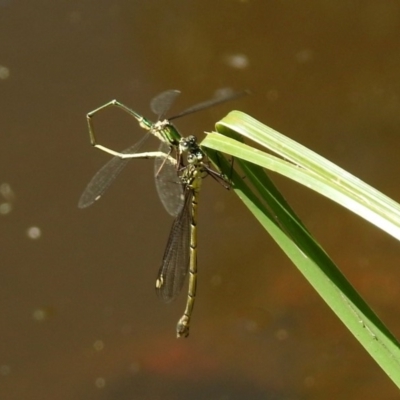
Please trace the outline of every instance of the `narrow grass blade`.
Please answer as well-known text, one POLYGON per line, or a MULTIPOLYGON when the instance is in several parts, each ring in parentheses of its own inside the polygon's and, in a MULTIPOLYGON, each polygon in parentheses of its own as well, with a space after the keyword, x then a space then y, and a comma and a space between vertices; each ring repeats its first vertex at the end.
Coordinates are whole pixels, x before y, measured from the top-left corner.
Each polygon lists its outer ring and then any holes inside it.
MULTIPOLYGON (((237 140, 215 133, 209 134, 202 143, 208 156, 216 163, 221 164, 221 156, 215 157, 215 150, 226 153, 238 158, 240 165, 246 176, 246 182, 252 183, 253 191, 239 175, 235 173, 232 178, 234 190, 249 209, 330 307, 393 381, 400 387, 400 350, 398 341, 373 312, 299 220, 264 172, 263 167, 278 172, 321 193, 357 213, 394 236, 400 238, 399 218, 399 205, 369 186, 318 155, 242 113, 233 112, 217 124, 217 129, 225 135, 240 139, 239 135, 246 136, 275 151, 281 158, 263 152, 246 145, 237 140)), ((224 162, 220 169, 229 176, 230 166, 224 162)))

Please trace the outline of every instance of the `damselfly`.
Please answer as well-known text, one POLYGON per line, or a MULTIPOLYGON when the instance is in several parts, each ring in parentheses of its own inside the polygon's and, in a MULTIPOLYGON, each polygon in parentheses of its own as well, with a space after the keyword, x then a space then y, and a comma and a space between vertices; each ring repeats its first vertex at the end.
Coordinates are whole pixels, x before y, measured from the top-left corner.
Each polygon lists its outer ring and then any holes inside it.
POLYGON ((137 158, 155 158, 155 177, 157 192, 167 212, 174 217, 180 213, 184 203, 184 198, 181 185, 177 184, 177 170, 182 169, 183 165, 179 143, 181 135, 170 121, 224 102, 238 98, 249 93, 245 91, 226 94, 195 105, 168 119, 165 116, 180 92, 176 90, 169 90, 159 94, 150 103, 151 110, 158 116, 158 122, 153 123, 118 101, 113 100, 92 111, 87 114, 87 119, 90 141, 93 146, 114 156, 114 157, 97 172, 87 186, 80 198, 78 205, 81 209, 87 207, 100 198, 124 168, 130 159, 137 158), (93 121, 95 114, 109 107, 117 107, 134 117, 142 128, 148 131, 146 135, 134 145, 121 152, 116 151, 97 143, 93 121), (146 152, 138 152, 151 134, 157 137, 161 143, 158 151, 146 152))
POLYGON ((181 152, 187 152, 187 165, 179 174, 184 193, 184 203, 183 207, 173 223, 161 265, 156 282, 156 292, 163 301, 169 302, 176 298, 183 286, 188 271, 189 279, 188 296, 184 313, 178 322, 176 330, 177 337, 187 337, 189 333, 190 321, 195 301, 197 282, 197 212, 200 188, 204 177, 209 175, 222 182, 227 182, 225 178, 218 172, 211 169, 205 161, 205 155, 197 144, 195 136, 191 136, 187 138, 182 138, 180 142, 181 152))

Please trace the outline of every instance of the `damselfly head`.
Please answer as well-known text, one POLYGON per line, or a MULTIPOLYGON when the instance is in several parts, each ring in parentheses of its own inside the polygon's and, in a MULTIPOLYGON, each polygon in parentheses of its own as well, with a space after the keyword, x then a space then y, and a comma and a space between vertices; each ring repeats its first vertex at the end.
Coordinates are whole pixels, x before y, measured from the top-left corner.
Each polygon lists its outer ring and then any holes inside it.
POLYGON ((188 153, 188 155, 187 160, 189 164, 193 164, 193 163, 202 161, 204 157, 204 154, 197 143, 197 139, 196 137, 192 135, 185 138, 181 138, 180 142, 179 143, 180 151, 188 153))

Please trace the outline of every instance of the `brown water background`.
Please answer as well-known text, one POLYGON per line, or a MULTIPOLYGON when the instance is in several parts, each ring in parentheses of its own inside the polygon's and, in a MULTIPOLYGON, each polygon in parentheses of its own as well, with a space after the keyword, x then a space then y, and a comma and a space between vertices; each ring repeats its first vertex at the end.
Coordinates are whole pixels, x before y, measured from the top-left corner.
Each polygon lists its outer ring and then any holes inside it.
MULTIPOLYGON (((201 195, 199 223, 199 286, 191 333, 187 340, 175 340, 175 325, 184 308, 185 296, 169 306, 160 303, 154 294, 154 282, 172 221, 160 204, 154 187, 152 161, 134 161, 103 198, 88 210, 77 209, 77 202, 87 182, 110 157, 90 147, 84 114, 115 97, 151 119, 150 98, 167 88, 183 91, 172 111, 177 111, 214 95, 219 88, 250 89, 254 95, 176 121, 182 133, 200 136, 231 109, 240 109, 325 156, 394 199, 399 199, 400 97, 400 3, 392 1, 167 1, 0 1, 0 399, 114 400, 143 399, 398 399, 398 390, 342 325, 234 195, 207 179, 201 195)), ((400 335, 400 245, 392 238, 332 202, 283 178, 272 176, 308 228, 396 336, 400 335)), ((102 142, 118 150, 128 146, 143 136, 134 119, 114 109, 95 120, 102 142)))

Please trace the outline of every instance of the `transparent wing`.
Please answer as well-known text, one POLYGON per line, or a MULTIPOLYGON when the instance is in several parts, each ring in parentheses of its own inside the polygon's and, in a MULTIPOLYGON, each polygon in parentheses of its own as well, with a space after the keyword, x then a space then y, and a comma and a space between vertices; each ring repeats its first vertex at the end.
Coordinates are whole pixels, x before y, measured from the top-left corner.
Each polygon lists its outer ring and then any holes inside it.
POLYGON ((171 229, 163 259, 158 275, 156 288, 156 292, 159 298, 165 302, 169 302, 175 299, 182 289, 190 264, 190 237, 191 205, 193 194, 191 190, 187 190, 184 205, 180 213, 174 221, 171 229))
MULTIPOLYGON (((130 160, 131 159, 122 159, 118 157, 113 157, 110 161, 103 166, 93 177, 82 194, 78 203, 78 208, 84 208, 88 207, 101 197, 125 167, 130 160)), ((144 143, 149 137, 151 133, 147 133, 139 142, 121 152, 124 154, 132 154, 137 153, 144 143)))
POLYGON ((217 97, 208 100, 197 104, 191 107, 186 109, 173 117, 167 118, 171 121, 178 118, 209 108, 219 104, 233 100, 249 94, 249 91, 233 92, 222 92, 222 94, 217 97))
POLYGON ((159 94, 151 100, 150 105, 151 110, 157 115, 159 120, 163 120, 165 118, 166 114, 174 102, 176 98, 180 95, 181 92, 177 90, 169 90, 159 94))
POLYGON ((159 149, 159 151, 164 153, 166 157, 156 157, 154 164, 154 169, 156 188, 160 199, 167 212, 172 216, 176 217, 181 212, 184 202, 184 189, 178 175, 178 167, 175 161, 175 155, 171 153, 171 148, 167 143, 161 142, 159 149))

